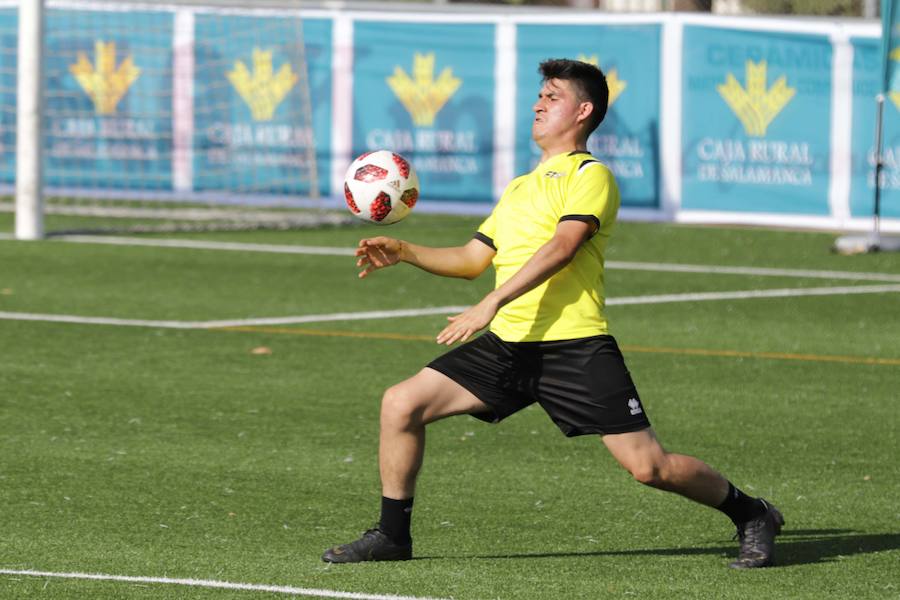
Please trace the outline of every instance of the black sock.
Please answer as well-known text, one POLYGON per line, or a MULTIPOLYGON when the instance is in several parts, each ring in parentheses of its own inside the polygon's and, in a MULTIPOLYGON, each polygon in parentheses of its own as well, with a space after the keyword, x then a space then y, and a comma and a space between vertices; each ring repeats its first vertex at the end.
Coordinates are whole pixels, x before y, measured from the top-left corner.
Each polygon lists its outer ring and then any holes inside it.
POLYGON ((382 497, 381 510, 381 515, 379 527, 391 540, 398 544, 406 544, 411 541, 410 530, 411 516, 413 504, 413 498, 398 500, 385 497, 382 497))
POLYGON ((763 515, 766 511, 766 506, 761 500, 749 496, 729 482, 729 488, 728 493, 724 501, 716 508, 728 516, 736 526, 746 522, 763 515))

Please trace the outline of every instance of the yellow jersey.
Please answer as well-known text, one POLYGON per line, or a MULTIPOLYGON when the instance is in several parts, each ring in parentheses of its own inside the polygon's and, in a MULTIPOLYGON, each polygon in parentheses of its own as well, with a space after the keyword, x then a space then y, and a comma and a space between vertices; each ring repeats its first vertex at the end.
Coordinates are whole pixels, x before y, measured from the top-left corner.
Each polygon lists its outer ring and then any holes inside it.
POLYGON ((591 222, 596 226, 594 234, 580 246, 571 262, 540 285, 501 307, 489 326, 491 331, 506 342, 568 340, 609 333, 604 307, 604 253, 620 204, 620 194, 610 169, 583 150, 554 156, 539 165, 530 173, 516 178, 510 182, 490 216, 479 227, 475 237, 497 250, 492 262, 496 272, 495 287, 499 287, 522 267, 538 249, 552 238, 560 221, 573 219, 591 222))

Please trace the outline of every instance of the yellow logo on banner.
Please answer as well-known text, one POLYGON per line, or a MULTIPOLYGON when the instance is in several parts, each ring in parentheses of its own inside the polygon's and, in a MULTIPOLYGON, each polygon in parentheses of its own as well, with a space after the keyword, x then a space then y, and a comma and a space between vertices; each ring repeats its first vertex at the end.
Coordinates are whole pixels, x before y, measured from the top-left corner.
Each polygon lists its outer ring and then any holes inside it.
MULTIPOLYGON (((900 90, 890 90, 888 94, 889 97, 896 107, 900 110, 900 90)), ((900 62, 900 46, 894 48, 890 51, 889 56, 890 60, 897 62, 900 62)))
POLYGON ((92 64, 84 52, 78 52, 78 62, 68 68, 80 86, 91 99, 94 104, 96 114, 105 115, 114 114, 118 103, 140 74, 141 70, 133 64, 133 60, 130 55, 116 68, 116 47, 115 42, 105 43, 99 39, 95 43, 95 64, 92 64))
POLYGON ((226 73, 228 79, 250 109, 253 121, 269 121, 273 118, 274 112, 299 79, 289 63, 282 64, 277 74, 273 74, 272 52, 253 48, 253 70, 252 74, 245 64, 239 60, 235 62, 234 69, 226 73))
POLYGON ((717 86, 717 91, 741 121, 748 136, 761 137, 765 135, 767 128, 772 121, 794 97, 797 89, 787 86, 786 76, 781 77, 767 90, 767 63, 764 59, 758 63, 747 60, 746 65, 746 89, 741 86, 732 73, 727 74, 726 83, 717 86))
POLYGON ((416 126, 432 126, 437 114, 462 83, 462 79, 454 78, 451 67, 445 67, 435 81, 434 77, 435 53, 425 54, 415 53, 411 77, 399 66, 395 66, 394 74, 386 79, 391 89, 407 110, 416 126))
MULTIPOLYGON (((612 105, 625 89, 627 86, 627 81, 621 80, 618 77, 617 69, 612 68, 605 73, 606 79, 609 91, 608 107, 612 105)), ((579 54, 578 61, 585 62, 600 67, 597 55, 592 55, 589 57, 583 54, 579 54)))

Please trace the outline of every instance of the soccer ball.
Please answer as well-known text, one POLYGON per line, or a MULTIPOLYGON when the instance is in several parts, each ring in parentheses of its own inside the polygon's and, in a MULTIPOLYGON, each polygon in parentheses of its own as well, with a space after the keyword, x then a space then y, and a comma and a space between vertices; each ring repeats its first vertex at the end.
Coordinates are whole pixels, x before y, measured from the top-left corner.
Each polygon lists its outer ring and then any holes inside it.
POLYGON ((365 153, 355 159, 350 165, 346 173, 344 183, 344 194, 349 209, 354 215, 363 220, 382 225, 395 223, 407 216, 417 201, 419 194, 419 185, 418 178, 410 162, 402 156, 388 150, 378 150, 365 153))

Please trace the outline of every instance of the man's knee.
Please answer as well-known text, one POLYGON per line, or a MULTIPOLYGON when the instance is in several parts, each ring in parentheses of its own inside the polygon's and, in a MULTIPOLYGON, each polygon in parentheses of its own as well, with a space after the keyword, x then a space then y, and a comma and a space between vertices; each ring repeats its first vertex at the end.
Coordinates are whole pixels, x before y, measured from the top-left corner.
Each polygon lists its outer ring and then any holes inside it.
POLYGON ((383 425, 405 428, 411 425, 420 424, 423 407, 419 398, 405 385, 401 383, 388 388, 383 395, 381 407, 381 421, 383 425))
POLYGON ((636 481, 648 486, 665 489, 670 474, 669 455, 659 443, 651 428, 636 432, 608 435, 602 439, 619 463, 629 472, 636 481))
POLYGON ((670 488, 671 467, 668 454, 660 448, 656 451, 642 453, 632 457, 631 461, 624 465, 635 480, 642 484, 656 488, 666 490, 670 488))
POLYGON ((652 460, 641 462, 628 466, 628 470, 634 479, 640 483, 652 487, 659 488, 663 488, 665 483, 663 472, 663 467, 658 461, 652 460))

